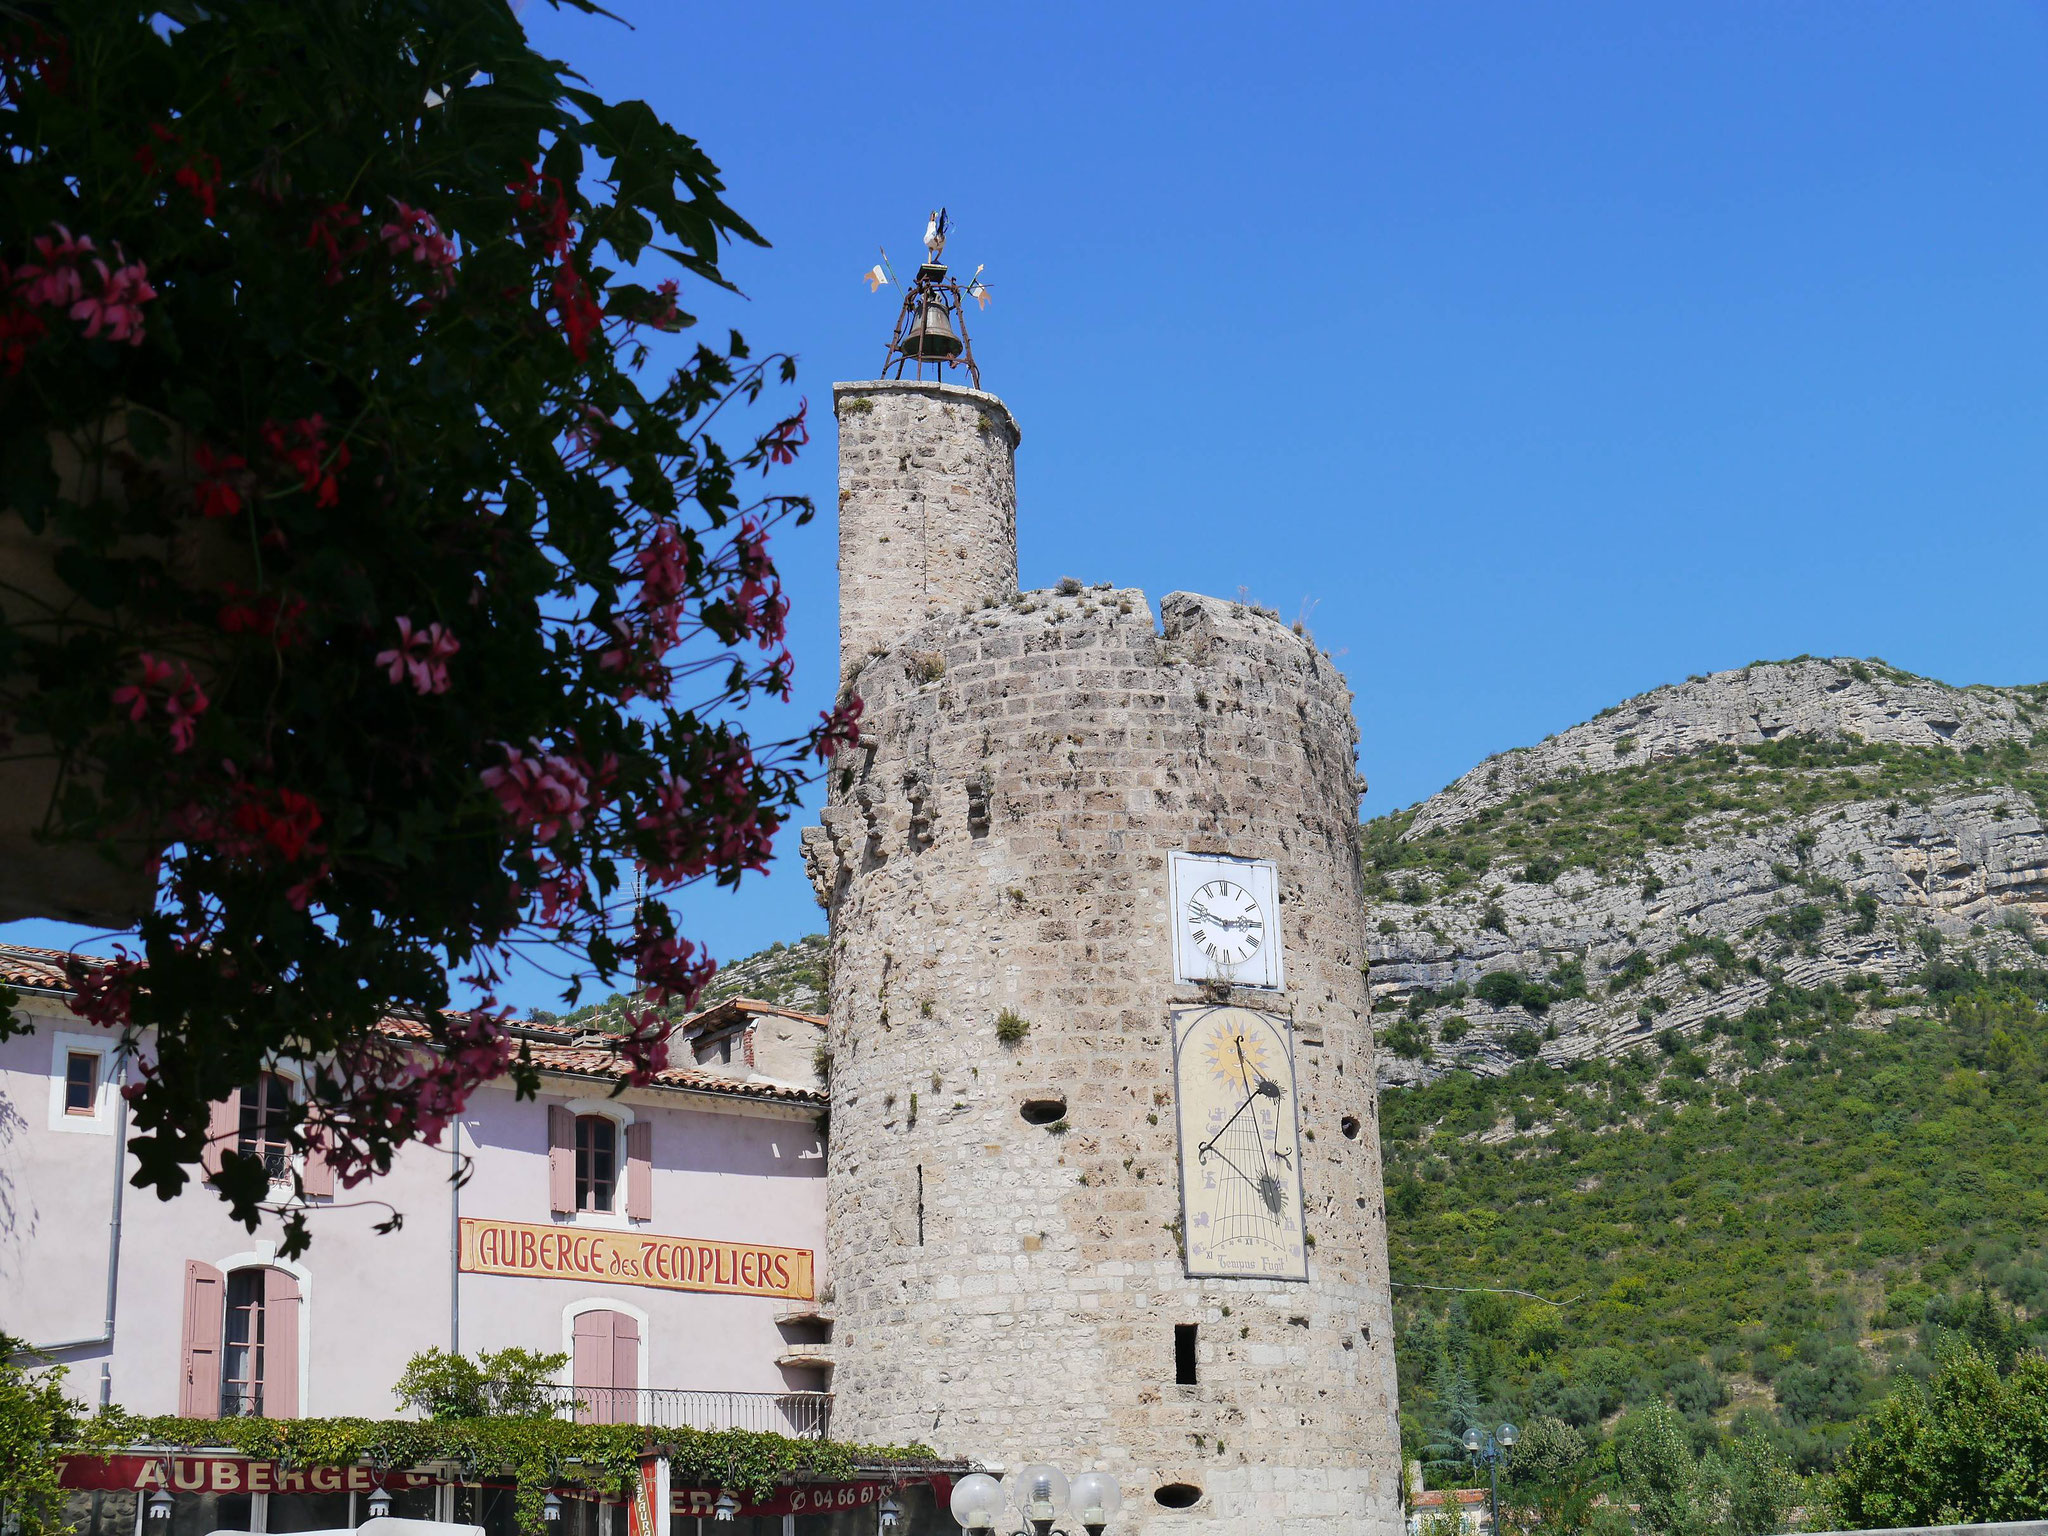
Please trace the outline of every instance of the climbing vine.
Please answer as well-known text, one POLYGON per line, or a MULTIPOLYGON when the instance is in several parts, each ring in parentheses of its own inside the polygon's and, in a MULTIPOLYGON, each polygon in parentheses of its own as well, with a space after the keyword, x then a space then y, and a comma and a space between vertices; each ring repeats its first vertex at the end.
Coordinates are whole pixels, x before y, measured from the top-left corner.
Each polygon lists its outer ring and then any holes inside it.
POLYGON ((288 1467, 367 1465, 388 1471, 448 1462, 470 1479, 506 1477, 515 1483, 518 1521, 526 1536, 544 1536, 543 1502, 550 1487, 569 1486, 624 1495, 644 1454, 653 1449, 668 1457, 676 1486, 719 1487, 760 1501, 785 1482, 845 1482, 885 1467, 917 1468, 935 1457, 930 1448, 858 1445, 742 1430, 653 1429, 636 1425, 585 1425, 550 1417, 508 1417, 420 1422, 347 1417, 282 1420, 247 1418, 216 1420, 131 1416, 115 1411, 90 1422, 91 1440, 53 1447, 51 1455, 78 1450, 103 1451, 108 1447, 225 1447, 288 1467))

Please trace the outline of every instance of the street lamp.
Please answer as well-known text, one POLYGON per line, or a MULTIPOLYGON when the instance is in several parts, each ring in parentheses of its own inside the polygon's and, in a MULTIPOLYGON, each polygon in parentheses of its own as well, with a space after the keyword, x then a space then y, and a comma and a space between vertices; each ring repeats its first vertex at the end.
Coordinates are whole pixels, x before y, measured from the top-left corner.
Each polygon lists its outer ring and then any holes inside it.
POLYGON ((739 1508, 739 1502, 730 1490, 721 1490, 714 1504, 713 1512, 715 1521, 730 1522, 735 1519, 739 1508))
POLYGON ((161 1487, 151 1494, 147 1502, 148 1520, 164 1529, 168 1529, 168 1523, 173 1511, 174 1501, 167 1489, 161 1487))
POLYGON ((1476 1461, 1482 1460, 1488 1465, 1490 1481, 1490 1527, 1492 1536, 1500 1536, 1498 1500, 1498 1467, 1519 1439, 1519 1430, 1510 1422, 1504 1422, 1490 1434, 1474 1426, 1468 1427, 1461 1441, 1470 1458, 1476 1461))
POLYGON ((543 1502, 543 1520, 550 1524, 558 1523, 562 1517, 562 1500, 551 1489, 546 1495, 543 1502))
POLYGON ((371 1518, 385 1518, 391 1514, 393 1502, 388 1491, 380 1484, 373 1490, 368 1501, 368 1511, 371 1518))
MULTIPOLYGON (((1121 1490, 1116 1478, 1105 1472, 1085 1472, 1070 1480, 1051 1464, 1030 1464, 1018 1473, 1013 1495, 1014 1511, 1023 1528, 1017 1536, 1054 1536, 1059 1520, 1071 1510, 1089 1536, 1099 1536, 1121 1507, 1121 1490)), ((986 1473, 974 1473, 956 1482, 949 1506, 956 1522, 974 1536, 988 1536, 1003 1522, 1006 1502, 1002 1485, 986 1473)))

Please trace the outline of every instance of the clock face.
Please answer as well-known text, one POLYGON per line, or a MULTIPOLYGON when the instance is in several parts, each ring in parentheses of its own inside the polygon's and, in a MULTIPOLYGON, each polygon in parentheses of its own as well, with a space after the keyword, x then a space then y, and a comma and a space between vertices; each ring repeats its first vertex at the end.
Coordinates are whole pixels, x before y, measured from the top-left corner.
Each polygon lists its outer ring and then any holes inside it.
POLYGON ((1180 918, 1195 949, 1215 964, 1233 972, 1257 955, 1268 939, 1266 916, 1247 887, 1224 876, 1200 884, 1184 901, 1180 918))
POLYGON ((1276 868, 1271 862, 1175 852, 1169 856, 1169 918, 1173 939, 1175 980, 1190 983, 1222 982, 1241 987, 1277 989, 1283 986, 1276 868))
POLYGON ((1307 1280, 1290 1021, 1284 1015, 1220 1005, 1172 1008, 1186 1266, 1189 1276, 1248 1276, 1292 1280, 1307 1280))

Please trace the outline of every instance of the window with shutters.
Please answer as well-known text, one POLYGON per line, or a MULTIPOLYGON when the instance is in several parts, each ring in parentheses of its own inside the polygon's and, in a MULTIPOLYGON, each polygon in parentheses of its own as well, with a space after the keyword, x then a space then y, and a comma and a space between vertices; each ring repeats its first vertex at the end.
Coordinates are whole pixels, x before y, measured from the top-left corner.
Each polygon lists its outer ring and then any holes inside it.
POLYGON ((577 1210, 609 1213, 616 1209, 619 1134, 617 1122, 607 1115, 577 1115, 575 1122, 575 1198, 577 1210))
POLYGON ((259 1075, 255 1083, 241 1090, 237 1150, 241 1155, 261 1158, 272 1182, 289 1181, 292 1173, 290 1148, 287 1130, 290 1111, 290 1089, 286 1079, 277 1074, 267 1072, 259 1075))
POLYGON ((225 1270, 195 1259, 186 1263, 183 1333, 184 1372, 179 1394, 179 1413, 188 1418, 262 1417, 287 1420, 299 1416, 303 1295, 297 1275, 276 1267, 247 1264, 225 1270))
POLYGON ((221 1368, 220 1417, 263 1416, 263 1396, 265 1369, 265 1272, 260 1269, 239 1269, 227 1275, 221 1368))

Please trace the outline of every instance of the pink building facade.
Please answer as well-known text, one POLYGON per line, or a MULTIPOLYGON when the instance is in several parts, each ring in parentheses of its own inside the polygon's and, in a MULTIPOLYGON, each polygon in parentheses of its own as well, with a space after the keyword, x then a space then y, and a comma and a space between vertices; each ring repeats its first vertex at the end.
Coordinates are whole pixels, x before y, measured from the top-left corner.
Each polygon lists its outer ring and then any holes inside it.
MULTIPOLYGON (((387 1177, 344 1190, 321 1167, 301 1165, 313 1245, 296 1260, 279 1257, 276 1216, 250 1234, 198 1183, 167 1203, 134 1187, 113 1037, 71 1013, 57 953, 0 946, 0 974, 20 990, 35 1031, 0 1043, 0 1329, 70 1367, 72 1394, 146 1414, 393 1417, 393 1386, 413 1355, 431 1347, 467 1353, 517 1346, 571 1357, 560 1376, 565 1408, 604 1421, 823 1433, 829 1404, 823 1089, 762 1071, 748 1032, 767 1025, 782 1045, 769 1064, 796 1077, 809 1062, 790 1046, 823 1022, 751 1004, 706 1016, 726 1061, 665 1071, 654 1085, 613 1095, 619 1072, 611 1056, 558 1024, 527 1029, 544 1087, 534 1102, 494 1086, 471 1099, 455 1145, 408 1147, 387 1177)), ((216 1136, 264 1155, 276 1098, 300 1091, 285 1063, 214 1113, 216 1136)), ((292 1197, 288 1176, 273 1187, 280 1202, 292 1197)))

